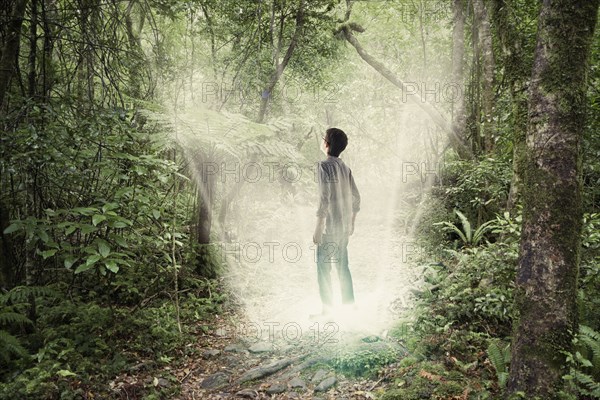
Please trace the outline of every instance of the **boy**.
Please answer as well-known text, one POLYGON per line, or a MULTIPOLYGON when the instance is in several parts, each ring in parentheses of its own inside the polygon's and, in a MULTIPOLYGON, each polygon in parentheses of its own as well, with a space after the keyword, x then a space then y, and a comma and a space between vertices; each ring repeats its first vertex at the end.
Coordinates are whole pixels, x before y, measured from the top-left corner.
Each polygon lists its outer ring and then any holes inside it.
POLYGON ((317 172, 319 191, 319 204, 317 214, 317 224, 313 238, 313 242, 317 245, 317 259, 318 279, 320 295, 323 307, 322 315, 331 314, 332 302, 331 263, 335 263, 341 287, 342 303, 346 305, 354 304, 354 296, 352 279, 348 264, 347 248, 349 236, 353 234, 356 215, 360 208, 360 196, 352 175, 351 171, 339 157, 342 151, 346 148, 348 140, 346 134, 339 128, 329 128, 326 132, 320 149, 328 156, 326 160, 319 162, 317 172))

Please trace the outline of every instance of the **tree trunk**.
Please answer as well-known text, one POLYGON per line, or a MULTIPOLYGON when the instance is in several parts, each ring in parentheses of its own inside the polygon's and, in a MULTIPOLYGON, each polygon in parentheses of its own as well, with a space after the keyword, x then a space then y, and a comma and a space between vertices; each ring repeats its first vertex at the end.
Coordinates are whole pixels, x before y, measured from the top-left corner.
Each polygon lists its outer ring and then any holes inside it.
POLYGON ((31 9, 30 24, 30 45, 28 61, 29 66, 28 79, 28 94, 30 98, 34 98, 36 94, 36 66, 37 44, 37 23, 38 19, 37 0, 32 0, 30 4, 31 9))
POLYGON ((465 17, 463 0, 454 0, 453 6, 454 20, 452 36, 453 43, 452 56, 452 82, 459 90, 457 101, 452 103, 452 131, 456 133, 463 142, 466 121, 464 97, 465 92, 464 83, 464 41, 465 17))
POLYGON ((494 72, 495 64, 492 43, 492 37, 488 13, 482 0, 473 0, 473 8, 475 19, 478 25, 477 29, 481 56, 481 75, 479 75, 481 79, 482 93, 482 116, 479 120, 483 119, 483 126, 481 130, 483 137, 483 152, 487 153, 493 150, 494 144, 493 121, 492 123, 494 96, 494 72))
MULTIPOLYGON (((0 59, 0 114, 4 108, 6 96, 10 86, 10 81, 14 74, 19 52, 19 44, 21 36, 21 30, 27 2, 24 0, 17 0, 7 27, 7 37, 3 47, 0 59)), ((18 282, 16 267, 16 259, 14 251, 13 243, 9 235, 4 235, 4 230, 10 225, 10 207, 2 201, 0 204, 0 286, 10 288, 18 282)), ((0 187, 3 187, 6 178, 5 170, 0 178, 0 187)))
POLYGON ((210 247, 211 243, 210 238, 212 227, 212 213, 216 182, 216 165, 207 154, 201 154, 196 156, 194 161, 196 172, 195 176, 199 177, 196 181, 197 191, 194 230, 195 250, 195 269, 197 273, 207 278, 212 278, 216 277, 216 266, 217 264, 213 258, 210 247))
POLYGON ((512 120, 511 125, 513 150, 512 171, 511 181, 506 208, 511 213, 518 201, 521 190, 522 180, 521 178, 526 149, 525 143, 527 126, 527 93, 528 89, 527 78, 532 68, 531 63, 525 52, 526 44, 524 36, 520 34, 516 22, 512 17, 506 0, 494 0, 492 8, 492 16, 503 51, 503 62, 507 84, 509 88, 512 106, 512 120))
POLYGON ((200 181, 197 190, 197 199, 198 209, 196 223, 196 239, 197 243, 202 245, 210 243, 210 236, 212 225, 212 208, 214 197, 215 177, 209 174, 205 174, 200 181))
POLYGON ((268 103, 272 93, 276 85, 288 64, 301 36, 304 24, 304 0, 301 0, 296 16, 295 22, 296 24, 295 30, 285 55, 281 63, 276 60, 276 67, 268 83, 261 93, 261 100, 260 107, 257 119, 257 123, 262 123, 264 120, 268 103))
POLYGON ((41 76, 42 80, 41 93, 43 97, 43 102, 47 103, 50 98, 51 89, 54 82, 54 76, 52 66, 52 58, 54 43, 53 27, 57 19, 56 4, 55 0, 41 0, 42 12, 42 18, 44 34, 41 68, 41 76))
POLYGON ((143 69, 143 59, 141 43, 139 36, 134 30, 133 24, 132 13, 134 3, 133 0, 128 3, 125 14, 125 23, 129 48, 132 60, 129 72, 130 89, 130 94, 133 99, 141 99, 141 84, 142 78, 141 73, 143 69))
POLYGON ((515 297, 519 317, 513 339, 508 395, 524 392, 527 398, 556 399, 560 388, 565 367, 565 357, 562 351, 571 351, 573 334, 578 331, 577 310, 577 281, 581 230, 582 224, 580 144, 584 128, 586 77, 587 63, 600 0, 544 0, 539 14, 537 42, 532 73, 527 136, 527 155, 524 171, 524 211, 515 297))
POLYGON ((7 37, 0 60, 0 110, 3 108, 6 94, 8 90, 11 79, 14 73, 18 55, 19 44, 21 35, 21 29, 27 2, 26 0, 16 0, 11 19, 8 24, 7 33, 7 37))

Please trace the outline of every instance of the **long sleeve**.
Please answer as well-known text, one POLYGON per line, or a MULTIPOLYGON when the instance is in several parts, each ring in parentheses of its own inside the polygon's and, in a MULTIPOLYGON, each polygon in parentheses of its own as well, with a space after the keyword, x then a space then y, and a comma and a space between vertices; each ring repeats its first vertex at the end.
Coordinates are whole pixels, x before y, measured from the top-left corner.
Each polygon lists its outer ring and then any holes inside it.
POLYGON ((359 192, 354 180, 351 171, 349 175, 350 179, 350 182, 352 194, 352 209, 353 213, 357 213, 360 209, 360 204, 361 200, 359 192))
POLYGON ((328 177, 326 167, 325 169, 323 163, 319 163, 317 177, 318 175, 319 197, 319 204, 316 216, 324 219, 327 215, 330 203, 331 194, 330 191, 330 177, 328 177))

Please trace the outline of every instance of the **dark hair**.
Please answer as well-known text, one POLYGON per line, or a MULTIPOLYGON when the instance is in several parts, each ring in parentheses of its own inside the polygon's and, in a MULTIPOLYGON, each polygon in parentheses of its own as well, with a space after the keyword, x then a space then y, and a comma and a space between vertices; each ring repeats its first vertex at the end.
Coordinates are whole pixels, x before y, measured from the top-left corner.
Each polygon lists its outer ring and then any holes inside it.
POLYGON ((342 151, 344 151, 347 145, 348 141, 347 135, 341 129, 335 128, 330 128, 326 130, 325 140, 329 145, 329 149, 328 154, 333 156, 338 157, 342 151))

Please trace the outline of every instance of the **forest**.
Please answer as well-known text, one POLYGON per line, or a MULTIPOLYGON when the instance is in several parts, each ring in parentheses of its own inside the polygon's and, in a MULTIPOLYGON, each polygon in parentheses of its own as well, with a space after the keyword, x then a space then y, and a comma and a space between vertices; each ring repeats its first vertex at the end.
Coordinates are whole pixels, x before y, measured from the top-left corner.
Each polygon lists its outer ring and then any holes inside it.
POLYGON ((597 28, 600 0, 3 0, 0 14, 0 399, 379 399, 383 400, 600 399, 600 32, 597 28), (332 126, 345 131, 349 143, 339 158, 350 168, 361 198, 347 246, 356 304, 353 309, 338 304, 343 273, 332 271, 336 307, 332 315, 313 317, 320 309, 319 241, 313 238, 321 196, 320 161, 336 157, 322 153, 332 126))

